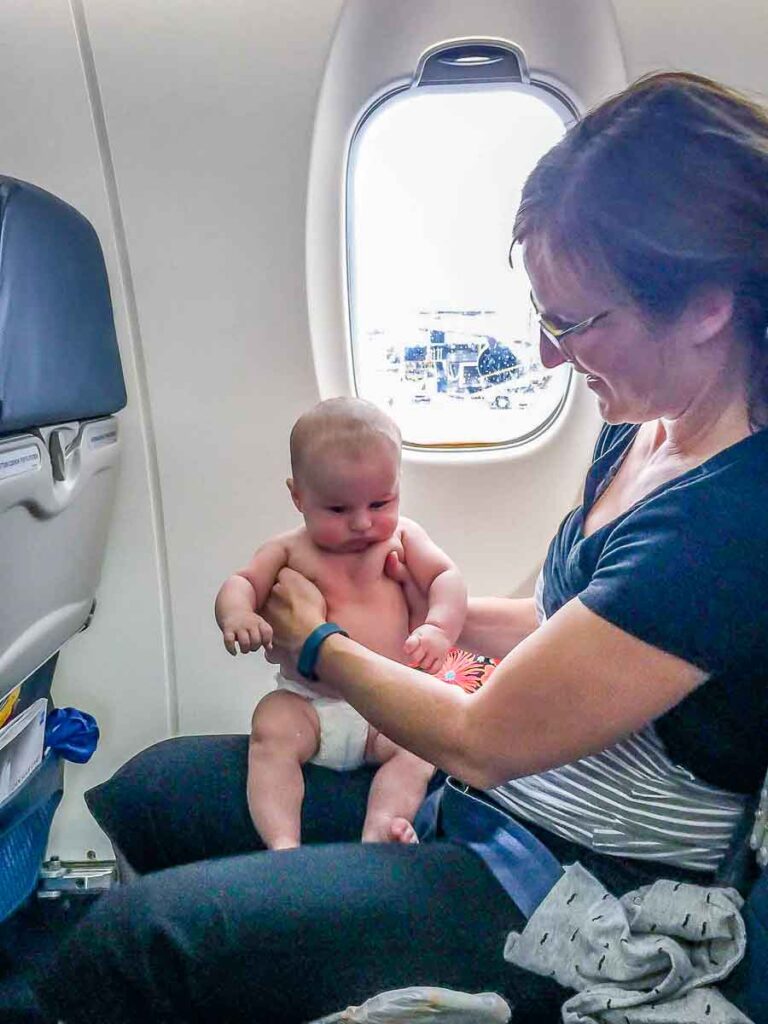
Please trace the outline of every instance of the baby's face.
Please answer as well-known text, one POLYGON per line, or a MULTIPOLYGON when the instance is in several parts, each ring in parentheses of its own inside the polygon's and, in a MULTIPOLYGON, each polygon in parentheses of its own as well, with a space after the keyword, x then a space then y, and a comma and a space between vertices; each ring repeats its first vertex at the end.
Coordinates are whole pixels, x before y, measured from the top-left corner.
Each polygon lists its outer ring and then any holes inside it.
POLYGON ((317 547, 337 553, 361 552, 372 545, 388 539, 395 531, 399 517, 399 456, 390 445, 383 444, 373 447, 363 459, 341 454, 327 455, 305 470, 301 479, 294 480, 291 490, 294 502, 303 516, 308 533, 317 547))

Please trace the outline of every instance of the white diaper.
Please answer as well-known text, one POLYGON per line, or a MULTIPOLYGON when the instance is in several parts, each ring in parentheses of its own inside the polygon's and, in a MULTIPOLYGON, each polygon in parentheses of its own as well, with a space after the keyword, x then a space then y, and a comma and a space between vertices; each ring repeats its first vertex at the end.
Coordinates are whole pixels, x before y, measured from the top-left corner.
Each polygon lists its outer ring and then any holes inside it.
POLYGON ((311 763, 339 771, 352 770, 365 764, 365 752, 369 727, 368 723, 346 700, 316 695, 311 688, 299 682, 285 678, 279 672, 276 677, 278 689, 288 690, 310 700, 318 716, 320 728, 320 741, 319 748, 311 763))

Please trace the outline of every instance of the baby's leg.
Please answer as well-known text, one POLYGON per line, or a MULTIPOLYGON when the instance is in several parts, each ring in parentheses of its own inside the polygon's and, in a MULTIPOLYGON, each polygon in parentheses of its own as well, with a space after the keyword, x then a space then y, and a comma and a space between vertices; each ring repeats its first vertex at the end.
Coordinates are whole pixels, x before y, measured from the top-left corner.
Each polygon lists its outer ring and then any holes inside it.
POLYGON ((248 760, 247 795, 249 810, 254 824, 267 848, 273 850, 294 848, 300 845, 301 808, 304 795, 302 764, 314 756, 319 746, 320 728, 317 714, 310 701, 292 692, 277 691, 267 694, 258 704, 253 715, 248 760))
POLYGON ((411 823, 424 798, 429 781, 434 771, 434 766, 399 746, 371 727, 366 752, 366 761, 381 764, 372 782, 362 836, 363 842, 394 842, 409 843, 418 841, 411 823))

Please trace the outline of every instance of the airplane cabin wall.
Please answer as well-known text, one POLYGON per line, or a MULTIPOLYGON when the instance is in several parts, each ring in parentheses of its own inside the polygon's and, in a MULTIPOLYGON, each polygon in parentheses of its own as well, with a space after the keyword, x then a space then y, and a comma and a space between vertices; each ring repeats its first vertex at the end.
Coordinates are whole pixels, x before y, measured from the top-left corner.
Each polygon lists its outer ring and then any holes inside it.
POLYGON ((766 41, 768 37, 768 4, 761 0, 622 0, 612 0, 618 22, 629 80, 649 72, 666 69, 693 71, 722 81, 732 87, 756 93, 764 102, 768 102, 768 64, 766 60, 766 41))
MULTIPOLYGON (((129 397, 121 422, 124 455, 116 510, 94 624, 63 649, 54 690, 58 704, 82 706, 98 717, 103 740, 90 765, 69 767, 66 796, 54 823, 50 848, 64 858, 110 857, 110 846, 83 808, 82 793, 143 747, 175 732, 245 731, 254 701, 270 684, 270 670, 260 658, 227 658, 212 616, 212 599, 221 580, 264 538, 296 521, 284 489, 289 425, 320 393, 312 357, 305 288, 305 222, 307 183, 315 106, 342 1, 328 0, 7 0, 0 7, 0 84, 5 106, 0 128, 0 172, 31 181, 65 198, 92 219, 105 250, 129 397)), ((764 1, 613 0, 629 79, 652 68, 674 66, 709 73, 739 87, 768 92, 762 47, 768 23, 764 1)), ((509 585, 497 553, 508 519, 495 513, 482 532, 459 525, 450 504, 428 505, 429 478, 410 465, 406 494, 427 524, 463 564, 474 587, 523 590, 531 585, 527 573, 509 585)), ((567 448, 552 444, 519 487, 554 523, 576 497, 571 483, 557 491, 557 468, 567 448)), ((506 471, 503 460, 463 468, 474 486, 490 494, 506 471)), ((586 460, 593 423, 586 414, 579 420, 586 460)), ((542 538, 534 532, 536 559, 543 557, 542 538)), ((525 518, 514 523, 525 538, 525 518)))

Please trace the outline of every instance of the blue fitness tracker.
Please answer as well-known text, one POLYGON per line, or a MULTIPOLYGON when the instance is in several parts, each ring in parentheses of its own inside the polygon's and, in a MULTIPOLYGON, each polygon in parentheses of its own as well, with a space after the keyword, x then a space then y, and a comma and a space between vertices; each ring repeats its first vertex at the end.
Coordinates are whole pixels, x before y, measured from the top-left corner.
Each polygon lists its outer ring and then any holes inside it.
POLYGON ((321 624, 310 633, 303 645, 297 663, 298 672, 305 678, 313 681, 317 678, 314 671, 322 643, 331 635, 338 633, 348 637, 348 633, 336 623, 327 622, 321 624))

